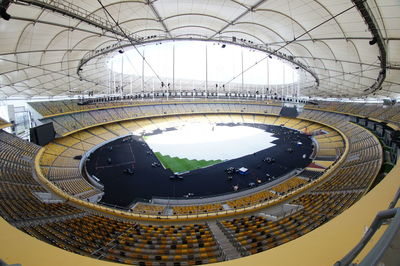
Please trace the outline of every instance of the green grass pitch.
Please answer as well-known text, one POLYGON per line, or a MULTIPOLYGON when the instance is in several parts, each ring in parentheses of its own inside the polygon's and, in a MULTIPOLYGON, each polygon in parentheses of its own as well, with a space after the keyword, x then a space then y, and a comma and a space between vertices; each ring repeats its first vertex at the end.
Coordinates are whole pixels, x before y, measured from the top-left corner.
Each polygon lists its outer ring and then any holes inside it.
POLYGON ((175 173, 178 172, 184 172, 193 170, 201 168, 223 162, 222 160, 190 160, 185 158, 171 157, 167 155, 163 155, 159 152, 155 152, 156 156, 163 165, 164 167, 169 169, 175 173))

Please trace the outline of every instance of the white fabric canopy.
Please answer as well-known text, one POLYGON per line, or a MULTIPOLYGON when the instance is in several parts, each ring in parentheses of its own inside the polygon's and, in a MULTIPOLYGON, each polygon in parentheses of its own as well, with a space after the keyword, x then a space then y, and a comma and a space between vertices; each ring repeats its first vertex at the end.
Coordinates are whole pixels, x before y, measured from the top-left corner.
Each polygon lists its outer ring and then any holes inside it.
MULTIPOLYGON (((90 0, 52 0, 26 0, 11 3, 7 11, 11 16, 10 21, 0 20, 0 98, 72 95, 91 90, 97 93, 104 93, 108 84, 101 80, 107 74, 104 69, 109 53, 94 58, 82 66, 82 70, 78 69, 83 58, 92 57, 94 51, 110 46, 118 50, 120 46, 130 44, 114 21, 115 20, 136 44, 167 39, 198 39, 222 41, 232 41, 233 36, 239 45, 257 45, 281 52, 300 62, 317 75, 320 83, 318 88, 305 89, 301 93, 306 96, 337 97, 363 96, 369 93, 368 88, 375 83, 380 71, 380 51, 377 44, 369 45, 373 37, 362 15, 350 0, 212 0, 131 0, 125 1, 101 0, 104 9, 98 1, 90 0)), ((372 97, 385 97, 400 98, 400 5, 398 0, 367 0, 375 25, 384 41, 387 56, 386 77, 381 89, 376 91, 372 97)))

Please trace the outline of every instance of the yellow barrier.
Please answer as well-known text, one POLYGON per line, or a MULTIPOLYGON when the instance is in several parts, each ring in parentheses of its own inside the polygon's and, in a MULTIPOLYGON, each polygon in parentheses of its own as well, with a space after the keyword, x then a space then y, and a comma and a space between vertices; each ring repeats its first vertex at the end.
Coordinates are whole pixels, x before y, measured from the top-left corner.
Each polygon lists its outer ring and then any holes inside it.
POLYGON ((6 124, 0 124, 0 129, 7 128, 7 127, 11 127, 13 125, 9 123, 4 123, 6 124))

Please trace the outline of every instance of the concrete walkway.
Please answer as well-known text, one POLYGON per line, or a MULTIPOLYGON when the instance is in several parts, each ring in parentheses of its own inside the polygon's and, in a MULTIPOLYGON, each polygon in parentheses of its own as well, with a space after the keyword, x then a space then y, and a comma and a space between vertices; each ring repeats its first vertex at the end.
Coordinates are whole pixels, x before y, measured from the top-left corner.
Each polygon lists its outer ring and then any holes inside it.
POLYGON ((224 253, 226 257, 226 260, 230 260, 238 258, 242 257, 241 256, 240 254, 227 237, 218 226, 216 222, 217 221, 211 221, 207 223, 214 236, 224 253))

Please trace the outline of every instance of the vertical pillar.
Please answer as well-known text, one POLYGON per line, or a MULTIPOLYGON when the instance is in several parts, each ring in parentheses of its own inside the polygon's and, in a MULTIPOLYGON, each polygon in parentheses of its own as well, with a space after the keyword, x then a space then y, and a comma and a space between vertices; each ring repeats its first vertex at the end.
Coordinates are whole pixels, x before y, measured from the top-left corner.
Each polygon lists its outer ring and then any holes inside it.
POLYGON ((112 74, 113 82, 113 88, 112 91, 114 95, 116 88, 115 74, 114 70, 112 74))
POLYGON ((265 93, 268 93, 268 91, 272 92, 271 88, 270 87, 270 75, 269 60, 269 56, 267 59, 267 92, 265 93))
POLYGON ((124 85, 123 87, 124 70, 124 54, 121 54, 121 73, 120 88, 120 93, 122 97, 123 94, 123 89, 124 85))
POLYGON ((133 75, 130 75, 130 94, 133 95, 133 75))
POLYGON ((284 91, 285 81, 285 64, 282 64, 283 76, 283 78, 281 88, 282 98, 281 96, 282 102, 284 101, 283 98, 284 91))
POLYGON ((291 92, 293 99, 294 97, 294 101, 297 102, 296 86, 295 81, 295 70, 296 69, 292 68, 292 93, 291 92))
POLYGON ((144 86, 145 80, 144 82, 145 68, 145 49, 143 49, 142 65, 142 86, 141 84, 142 89, 142 93, 144 93, 144 86))
POLYGON ((195 91, 194 80, 192 80, 192 97, 194 101, 195 95, 195 91))
POLYGON ((172 77, 173 77, 172 84, 172 88, 175 93, 175 43, 173 43, 172 60, 172 72, 173 70, 172 77))
POLYGON ((108 73, 108 82, 107 95, 111 94, 110 93, 112 84, 111 81, 112 66, 113 64, 111 60, 111 68, 108 73))
POLYGON ((241 75, 241 79, 242 77, 241 81, 242 85, 241 83, 241 89, 243 93, 244 91, 244 71, 243 56, 243 47, 241 47, 241 71, 242 69, 241 75))
POLYGON ((205 43, 206 47, 205 45, 205 55, 206 59, 205 57, 206 62, 205 67, 206 67, 205 72, 206 70, 205 75, 205 97, 207 97, 208 80, 208 56, 207 43, 205 43))

